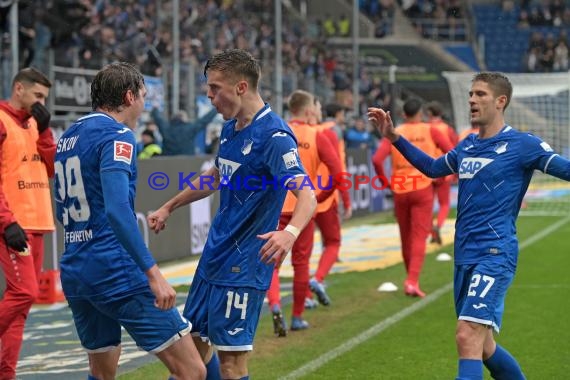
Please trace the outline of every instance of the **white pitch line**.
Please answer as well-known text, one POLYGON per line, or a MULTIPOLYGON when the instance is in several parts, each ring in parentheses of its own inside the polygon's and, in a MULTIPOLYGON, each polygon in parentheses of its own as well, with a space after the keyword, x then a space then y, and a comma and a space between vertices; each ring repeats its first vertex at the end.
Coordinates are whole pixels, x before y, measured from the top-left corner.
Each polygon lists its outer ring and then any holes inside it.
MULTIPOLYGON (((380 322, 358 335, 350 339, 344 343, 311 361, 283 377, 279 380, 290 380, 297 379, 310 373, 316 370, 332 360, 349 351, 407 317, 422 309, 433 302, 452 289, 454 283, 448 283, 419 301, 380 322)), ((570 221, 570 216, 565 217, 567 218, 562 219, 537 233, 527 239, 519 245, 519 251, 547 236, 570 221)))

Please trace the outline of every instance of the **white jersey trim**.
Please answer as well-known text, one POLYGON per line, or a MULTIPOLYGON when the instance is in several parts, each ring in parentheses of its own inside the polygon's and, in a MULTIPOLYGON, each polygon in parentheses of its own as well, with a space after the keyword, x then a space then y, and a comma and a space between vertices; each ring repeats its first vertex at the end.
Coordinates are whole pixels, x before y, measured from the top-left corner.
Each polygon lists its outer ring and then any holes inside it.
POLYGON ((115 120, 113 118, 106 114, 102 113, 93 113, 82 117, 77 120, 80 121, 81 121, 89 119, 95 117, 102 116, 107 118, 111 120, 115 120))
POLYGON ((452 173, 456 173, 457 172, 453 169, 448 160, 448 153, 446 153, 444 157, 446 164, 448 167, 452 172, 452 173))
POLYGON ((233 351, 231 352, 240 351, 252 351, 253 349, 253 345, 230 346, 225 346, 219 345, 214 344, 214 345, 218 350, 223 351, 233 351))
POLYGON ((188 322, 188 326, 174 335, 169 339, 161 345, 154 349, 149 351, 149 353, 156 354, 166 349, 179 340, 184 336, 189 334, 192 326, 190 322, 188 322))
POLYGON ((297 174, 293 176, 287 178, 287 179, 283 185, 283 187, 286 187, 289 182, 298 177, 304 177, 308 175, 304 173, 300 174, 297 174))
POLYGON ((543 171, 546 175, 547 172, 547 169, 550 163, 555 156, 558 156, 558 154, 552 154, 548 160, 545 166, 543 171))
POLYGON ((265 116, 272 111, 271 107, 267 107, 267 109, 260 114, 254 121, 258 121, 259 120, 265 116))
POLYGON ((492 326, 494 330, 498 333, 499 331, 499 327, 493 321, 476 318, 467 316, 460 316, 459 315, 458 320, 463 320, 480 324, 488 326, 492 326))

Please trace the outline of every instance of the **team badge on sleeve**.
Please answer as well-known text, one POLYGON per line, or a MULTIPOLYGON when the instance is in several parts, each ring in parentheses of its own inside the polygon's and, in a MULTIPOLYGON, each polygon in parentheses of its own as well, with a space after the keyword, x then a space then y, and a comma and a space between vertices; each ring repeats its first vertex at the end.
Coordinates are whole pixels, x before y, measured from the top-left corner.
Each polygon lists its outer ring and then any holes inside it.
POLYGON ((540 146, 542 147, 544 151, 549 152, 553 152, 553 150, 549 144, 545 142, 541 142, 540 146))
POLYGON ((294 167, 298 167, 299 165, 297 155, 297 149, 291 149, 291 151, 283 155, 282 156, 284 162, 287 169, 290 169, 294 167))
POLYGON ((131 164, 133 152, 133 145, 129 143, 121 141, 114 141, 114 161, 121 161, 126 163, 131 164))

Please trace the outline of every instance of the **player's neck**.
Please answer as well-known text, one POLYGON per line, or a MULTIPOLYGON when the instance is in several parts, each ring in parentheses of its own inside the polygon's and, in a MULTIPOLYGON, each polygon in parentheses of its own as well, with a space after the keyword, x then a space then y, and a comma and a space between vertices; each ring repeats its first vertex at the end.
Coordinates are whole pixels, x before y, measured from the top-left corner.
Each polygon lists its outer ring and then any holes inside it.
POLYGON ((253 120, 255 116, 265 105, 260 96, 255 96, 251 99, 244 99, 243 107, 236 117, 237 121, 235 126, 235 130, 241 130, 245 128, 250 125, 253 120))
POLYGON ((503 129, 504 125, 504 121, 500 119, 500 122, 498 121, 494 123, 486 125, 481 125, 479 128, 479 137, 480 139, 484 139, 491 138, 498 134, 503 129))

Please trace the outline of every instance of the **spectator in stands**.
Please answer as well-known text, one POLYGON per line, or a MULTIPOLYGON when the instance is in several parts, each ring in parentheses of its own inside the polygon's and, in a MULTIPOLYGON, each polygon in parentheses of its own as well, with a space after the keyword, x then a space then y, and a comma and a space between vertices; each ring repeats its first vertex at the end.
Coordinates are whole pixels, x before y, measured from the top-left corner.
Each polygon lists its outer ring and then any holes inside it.
POLYGON ((350 36, 351 28, 350 20, 347 16, 346 14, 342 14, 339 18, 337 22, 337 26, 336 29, 338 33, 338 36, 343 37, 348 37, 350 36))
POLYGON ((360 117, 355 117, 353 121, 354 125, 347 130, 344 137, 346 144, 346 148, 370 149, 374 149, 374 140, 372 134, 368 131, 367 124, 366 120, 360 117))
POLYGON ((553 67, 554 71, 567 71, 569 67, 569 50, 565 39, 561 38, 558 41, 556 46, 554 50, 554 65, 553 67))
POLYGON ((137 156, 138 159, 148 159, 155 156, 161 155, 162 149, 155 141, 155 137, 153 131, 149 130, 150 129, 145 129, 141 135, 142 148, 139 152, 137 156))
POLYGON ((214 108, 194 122, 190 122, 186 111, 180 111, 168 122, 163 116, 157 108, 153 108, 151 112, 151 117, 158 127, 163 139, 163 150, 162 154, 166 156, 177 155, 191 155, 195 154, 194 137, 201 131, 206 128, 209 123, 215 118, 218 113, 214 108))

